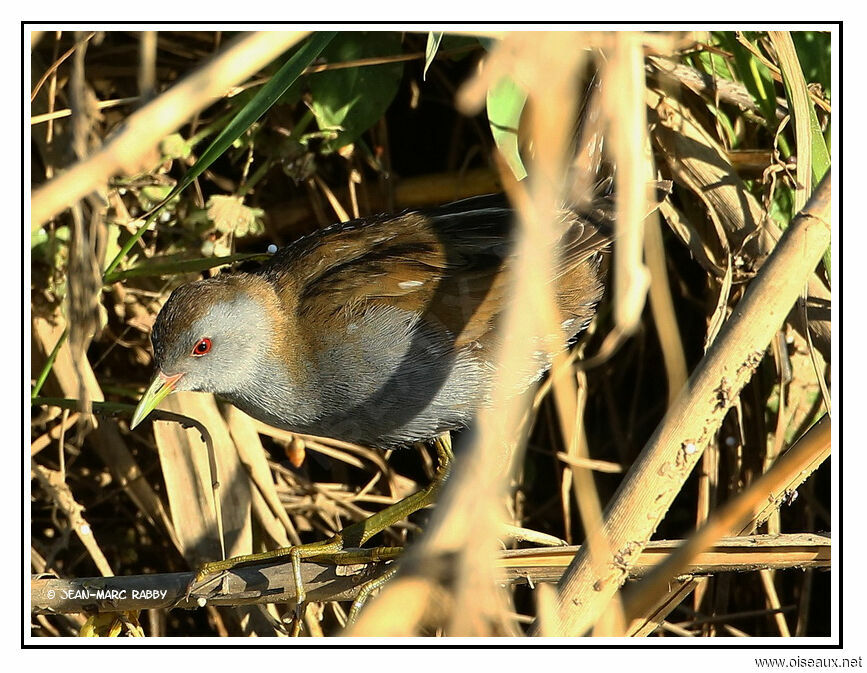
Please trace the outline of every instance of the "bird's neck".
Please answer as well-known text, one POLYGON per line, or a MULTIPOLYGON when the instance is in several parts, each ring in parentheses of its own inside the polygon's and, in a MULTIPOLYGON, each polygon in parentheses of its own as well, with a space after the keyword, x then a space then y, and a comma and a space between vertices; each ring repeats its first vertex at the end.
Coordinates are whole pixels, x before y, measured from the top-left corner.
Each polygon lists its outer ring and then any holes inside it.
POLYGON ((259 371, 257 376, 243 386, 220 395, 250 416, 272 426, 296 432, 309 432, 319 414, 318 398, 311 392, 291 381, 281 372, 269 367, 259 371))
POLYGON ((257 335, 255 340, 266 345, 257 351, 250 365, 249 373, 229 389, 222 390, 219 394, 249 415, 267 424, 285 429, 303 432, 319 414, 319 392, 314 380, 316 375, 310 369, 309 345, 301 335, 297 318, 297 307, 290 304, 292 292, 283 292, 263 277, 252 274, 244 278, 250 296, 255 298, 257 310, 262 312, 261 318, 251 322, 251 331, 257 325, 265 325, 267 334, 257 335))

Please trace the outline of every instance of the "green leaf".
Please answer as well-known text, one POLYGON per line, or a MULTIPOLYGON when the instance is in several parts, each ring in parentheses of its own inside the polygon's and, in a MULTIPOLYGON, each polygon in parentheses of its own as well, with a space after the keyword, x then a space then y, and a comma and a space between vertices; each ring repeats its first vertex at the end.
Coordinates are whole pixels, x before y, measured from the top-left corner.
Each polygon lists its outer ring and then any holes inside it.
POLYGON ((163 157, 169 159, 185 159, 191 154, 192 150, 191 144, 179 133, 173 133, 161 141, 160 146, 160 151, 163 157))
POLYGON ((525 105, 527 97, 526 91, 506 75, 498 81, 487 93, 487 114, 493 137, 497 147, 511 169, 517 180, 521 180, 528 175, 520 155, 518 137, 518 131, 521 115, 525 105))
MULTIPOLYGON (((335 151, 353 142, 382 117, 397 93, 403 72, 403 63, 385 63, 385 64, 329 70, 310 76, 310 86, 312 97, 311 108, 320 129, 330 135, 323 144, 323 151, 335 151)), ((329 62, 342 62, 401 53, 401 34, 392 32, 381 32, 369 33, 347 32, 339 35, 323 53, 329 62)))
POLYGON ((198 272, 224 265, 251 260, 265 260, 271 256, 264 253, 238 253, 222 257, 213 257, 189 259, 178 259, 174 256, 152 257, 144 264, 120 271, 115 271, 105 274, 104 282, 111 283, 133 278, 159 276, 198 272), (171 261, 165 261, 166 257, 171 257, 171 261))
POLYGON ((119 242, 121 227, 115 226, 110 226, 105 228, 105 255, 103 259, 103 264, 107 264, 121 249, 119 242))
POLYGON ((426 47, 425 62, 423 72, 423 81, 425 80, 427 71, 434 60, 443 36, 443 32, 428 32, 426 47))
POLYGON ((207 148, 173 191, 148 217, 139 229, 124 245, 118 254, 107 267, 104 279, 110 275, 148 228, 158 214, 161 207, 193 182, 199 176, 257 120, 264 114, 304 71, 336 35, 334 31, 314 33, 286 62, 278 71, 237 114, 207 148))
MULTIPOLYGON (((706 51, 702 51, 690 56, 696 67, 702 69, 712 75, 732 81, 734 77, 726 60, 721 56, 712 52, 706 51)), ((715 34, 716 39, 720 39, 720 34, 715 34)))
MULTIPOLYGON (((816 187, 830 168, 830 157, 817 117, 814 104, 810 98, 802 67, 790 31, 770 31, 769 35, 776 50, 790 111, 794 118, 798 163, 796 176, 800 184, 804 185, 809 181, 811 187, 816 187)), ((795 194, 795 209, 800 210, 804 205, 810 190, 798 189, 795 194)), ((825 267, 828 278, 832 278, 830 247, 824 257, 825 267)))
POLYGON ((253 98, 232 120, 214 140, 190 169, 176 189, 176 193, 181 191, 200 175, 227 149, 251 127, 281 96, 325 48, 337 33, 335 31, 313 33, 310 38, 257 93, 253 98))
MULTIPOLYGON (((802 122, 802 117, 806 116, 807 124, 801 126, 808 129, 810 148, 810 164, 811 186, 816 187, 830 167, 830 157, 814 106, 809 97, 807 86, 797 52, 793 47, 792 33, 788 33, 790 47, 784 47, 779 41, 775 41, 781 64, 784 85, 790 110, 795 115, 796 132, 802 122)), ((799 153, 799 159, 807 153, 799 153)))
POLYGON ((773 198, 770 205, 769 214, 781 229, 785 229, 788 225, 793 217, 794 197, 792 189, 784 184, 779 184, 775 190, 773 198))
POLYGON ((713 113, 726 137, 725 139, 729 148, 736 148, 738 140, 736 132, 732 123, 728 116, 723 111, 713 104, 707 104, 708 109, 713 113))
POLYGON ((172 194, 173 188, 169 185, 153 184, 155 185, 146 185, 141 188, 139 193, 140 197, 139 201, 143 208, 150 208, 152 204, 165 202, 167 204, 169 200, 169 195, 172 194))
POLYGON ((810 128, 812 148, 812 162, 811 166, 812 186, 815 188, 830 168, 830 156, 814 108, 810 107, 810 128))
POLYGON ((804 75, 807 81, 820 83, 830 98, 832 90, 831 73, 831 33, 815 31, 792 31, 792 37, 804 75))
POLYGON ((48 232, 43 228, 37 230, 32 232, 30 244, 31 244, 31 250, 36 247, 44 244, 48 242, 49 238, 48 232))
POLYGON ((736 66, 739 72, 740 78, 755 100, 767 122, 770 129, 775 129, 777 125, 776 114, 776 95, 774 81, 768 68, 762 63, 742 44, 738 41, 732 32, 720 32, 715 34, 726 48, 734 54, 736 66))

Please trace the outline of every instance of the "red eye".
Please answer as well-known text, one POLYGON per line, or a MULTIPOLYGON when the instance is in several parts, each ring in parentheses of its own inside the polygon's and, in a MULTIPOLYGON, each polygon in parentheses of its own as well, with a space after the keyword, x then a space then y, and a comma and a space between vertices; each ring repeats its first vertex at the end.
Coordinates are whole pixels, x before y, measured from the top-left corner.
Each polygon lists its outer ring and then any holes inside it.
POLYGON ((202 338, 197 342, 192 351, 191 355, 196 356, 202 356, 210 352, 212 345, 210 338, 202 338))

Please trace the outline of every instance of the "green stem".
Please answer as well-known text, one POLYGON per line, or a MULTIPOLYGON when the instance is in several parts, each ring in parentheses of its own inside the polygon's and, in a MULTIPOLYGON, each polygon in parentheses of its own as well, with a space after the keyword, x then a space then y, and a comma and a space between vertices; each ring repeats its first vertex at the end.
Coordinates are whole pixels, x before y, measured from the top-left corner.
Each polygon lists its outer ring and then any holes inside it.
POLYGON ((175 193, 172 193, 152 210, 143 224, 123 246, 107 267, 103 275, 103 283, 108 284, 112 282, 110 278, 114 270, 126 256, 139 239, 143 236, 162 208, 175 193))
POLYGON ((222 129, 236 113, 234 110, 230 110, 228 113, 220 117, 210 124, 204 127, 191 137, 187 142, 190 147, 194 147, 200 143, 201 141, 222 129))
POLYGON ((259 166, 244 186, 241 187, 238 191, 238 195, 243 197, 254 188, 258 181, 265 176, 273 163, 271 159, 267 160, 259 166))
POLYGON ((185 260, 178 260, 161 264, 157 262, 149 263, 115 272, 106 272, 103 277, 104 283, 111 283, 138 277, 146 277, 184 273, 199 272, 216 267, 249 260, 264 260, 269 258, 269 254, 261 253, 237 253, 232 255, 209 258, 200 258, 185 260))
POLYGON ((34 385, 31 396, 32 400, 36 399, 53 366, 59 350, 67 338, 68 332, 68 326, 63 332, 49 355, 34 385))
MULTIPOLYGON (((105 402, 93 401, 90 406, 94 412, 98 412, 110 415, 131 415, 135 409, 135 405, 115 402, 105 402)), ((69 398, 39 397, 34 397, 30 400, 32 405, 51 406, 77 411, 81 408, 81 400, 69 398)))

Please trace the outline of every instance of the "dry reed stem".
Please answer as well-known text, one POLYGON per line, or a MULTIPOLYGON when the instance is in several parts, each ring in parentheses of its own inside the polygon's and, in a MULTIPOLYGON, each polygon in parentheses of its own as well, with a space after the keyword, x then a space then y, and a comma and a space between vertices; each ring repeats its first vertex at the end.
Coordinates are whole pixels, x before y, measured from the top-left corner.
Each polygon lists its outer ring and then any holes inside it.
POLYGON ((649 120, 654 127, 652 138, 662 158, 668 165, 674 179, 702 200, 719 235, 723 252, 732 251, 737 254, 746 240, 745 253, 749 259, 761 259, 761 253, 766 252, 755 238, 751 238, 766 219, 760 203, 747 190, 743 182, 731 166, 724 149, 694 116, 688 107, 662 91, 648 88, 646 92, 646 102, 650 111, 649 120))
MULTIPOLYGON (((101 419, 91 433, 90 438, 100 459, 107 467, 116 483, 120 485, 146 518, 156 527, 165 531, 169 539, 176 547, 179 543, 172 520, 159 497, 143 477, 142 472, 120 433, 116 423, 113 419, 101 419)), ((64 343, 59 350, 49 381, 53 381, 65 397, 76 398, 79 387, 79 382, 72 364, 72 355, 68 343, 64 343)), ((58 311, 52 317, 52 324, 41 318, 34 317, 32 321, 34 339, 39 343, 43 352, 48 353, 57 342, 65 327, 65 322, 58 311)), ((103 401, 104 397, 89 362, 85 358, 81 365, 81 373, 91 401, 103 401)))
POLYGON ((142 31, 139 37, 140 41, 138 82, 139 92, 142 99, 147 100, 153 96, 156 90, 157 33, 154 31, 142 31))
POLYGON ((105 577, 113 577, 114 575, 109 563, 96 540, 91 526, 83 515, 84 507, 76 501, 62 474, 57 471, 48 469, 31 460, 31 474, 35 475, 45 492, 49 494, 55 506, 59 508, 68 519, 69 525, 84 546, 100 573, 105 577))
POLYGON ((658 215, 655 211, 649 215, 644 223, 644 253, 649 273, 649 299, 655 327, 658 335, 667 377, 668 405, 673 403, 688 378, 688 371, 684 349, 677 321, 667 269, 661 229, 658 215))
POLYGON ((617 32, 615 39, 615 47, 604 72, 607 79, 603 88, 603 108, 609 121, 609 139, 613 148, 613 160, 617 166, 615 181, 617 196, 615 231, 617 243, 614 249, 613 270, 613 302, 615 323, 622 333, 631 334, 639 324, 650 281, 649 272, 643 262, 644 236, 644 219, 647 212, 649 182, 653 177, 649 152, 646 111, 642 103, 644 95, 643 35, 629 32, 617 32))
MULTIPOLYGON (((73 45, 63 54, 56 58, 52 64, 42 75, 33 87, 30 96, 31 103, 35 100, 43 85, 51 77, 56 75, 56 72, 60 65, 75 52, 77 45, 73 45)), ((88 36, 84 38, 84 42, 88 41, 95 36, 96 32, 91 32, 88 36)), ((69 113, 72 114, 70 109, 69 113)))
MULTIPOLYGON (((708 575, 721 572, 744 572, 768 569, 813 568, 831 568, 831 537, 809 533, 772 535, 754 535, 719 538, 708 548, 694 555, 681 570, 677 577, 708 575)), ((507 581, 555 582, 559 580, 571 560, 581 547, 565 547, 507 550, 501 552, 497 565, 501 570, 501 577, 507 581)), ((686 540, 659 540, 649 542, 628 572, 630 579, 646 577, 683 545, 686 540)))
POLYGON ((763 357, 764 352, 830 242, 831 178, 829 173, 817 189, 806 210, 793 220, 711 348, 625 478, 606 513, 606 533, 611 547, 616 551, 609 560, 607 572, 597 575, 585 552, 579 553, 560 585, 557 631, 562 635, 582 635, 595 623, 623 581, 637 554, 648 541, 727 412, 763 357))
MULTIPOLYGON (((761 206, 732 167, 724 149, 702 126, 687 107, 661 91, 647 89, 647 104, 651 111, 649 118, 654 127, 652 138, 676 180, 702 200, 714 225, 726 233, 719 238, 725 252, 730 249, 735 261, 754 260, 758 265, 780 238, 781 232, 773 221, 766 217, 761 206)), ((830 313, 813 308, 813 304, 830 306, 831 294, 814 272, 808 278, 808 293, 810 301, 809 328, 812 338, 826 361, 830 361, 831 337, 830 313)), ((803 333, 806 328, 800 311, 793 311, 791 317, 792 324, 803 333)))
POLYGON ((203 109, 225 94, 227 89, 253 74, 298 42, 306 35, 306 31, 285 32, 267 32, 244 35, 207 63, 128 118, 120 131, 99 150, 38 189, 31 198, 31 230, 37 229, 50 219, 100 186, 118 172, 132 173, 140 168, 140 162, 163 138, 176 130, 194 114, 203 109))
MULTIPOLYGON (((751 112, 757 115, 761 115, 761 110, 750 92, 742 82, 727 80, 695 69, 687 65, 675 62, 661 56, 650 56, 647 61, 658 73, 668 80, 677 84, 682 84, 696 93, 705 97, 716 97, 721 101, 731 103, 743 110, 751 112)), ((776 117, 781 121, 785 113, 778 108, 776 117)))
POLYGON ((31 443, 30 450, 31 458, 36 455, 52 443, 51 442, 59 439, 63 433, 79 421, 80 415, 78 412, 71 413, 60 423, 39 437, 31 443))
POLYGON ((688 248, 693 259, 710 275, 716 277, 722 277, 724 270, 720 263, 716 260, 712 250, 699 234, 690 221, 682 212, 673 205, 670 198, 666 198, 660 205, 660 212, 672 230, 688 248))
MULTIPOLYGON (((71 116, 72 110, 67 108, 41 114, 30 116, 30 125, 33 126, 71 116)), ((142 99, 139 95, 125 98, 101 100, 95 103, 95 109, 98 111, 135 103, 142 99)))
POLYGON ((181 551, 193 568, 204 561, 252 553, 251 500, 251 486, 248 473, 241 464, 234 443, 212 395, 181 392, 168 398, 162 403, 161 409, 196 419, 208 428, 216 459, 218 474, 212 474, 206 445, 195 430, 186 430, 176 423, 155 421, 153 427, 172 517, 182 545, 181 551), (214 495, 220 498, 221 521, 217 522, 214 495), (219 481, 220 487, 216 494, 212 490, 212 481, 219 481), (225 529, 225 541, 219 537, 219 528, 225 529))
POLYGON ((740 529, 753 528, 769 502, 775 502, 778 508, 781 503, 780 495, 788 491, 790 483, 803 477, 804 465, 814 464, 829 454, 831 443, 831 429, 830 418, 825 416, 810 432, 792 446, 775 464, 744 491, 711 515, 706 523, 663 562, 658 565, 627 599, 627 609, 630 619, 636 619, 648 612, 660 595, 664 595, 672 579, 678 575, 694 557, 731 532, 740 529))
MULTIPOLYGON (((504 340, 492 392, 493 404, 479 411, 471 444, 460 454, 424 537, 401 561, 401 571, 351 629, 349 635, 409 635, 417 632, 421 619, 445 622, 448 635, 503 635, 517 632, 505 609, 505 598, 497 585, 492 561, 499 531, 506 467, 521 436, 520 425, 530 399, 527 395, 516 395, 540 336, 559 333, 547 329, 552 322, 557 325, 549 280, 553 265, 554 224, 565 166, 572 106, 563 102, 575 100, 572 81, 581 55, 578 41, 573 34, 512 34, 494 49, 478 78, 468 83, 458 98, 464 110, 477 109, 489 87, 507 73, 526 87, 534 111, 532 118, 535 155, 527 194, 513 183, 507 185, 520 218, 510 282, 509 300, 500 329, 510 337, 504 340), (443 579, 440 560, 455 574, 449 583, 453 594, 444 615, 432 615, 431 601, 443 579), (386 610, 400 603, 399 611, 386 610)), ((504 169, 504 181, 511 175, 504 169)))
POLYGON ((279 547, 286 547, 290 544, 300 544, 301 540, 285 509, 280 500, 266 457, 266 453, 256 430, 256 425, 253 419, 231 405, 227 405, 224 412, 226 421, 241 462, 248 474, 252 485, 252 505, 253 513, 265 531, 279 547))
POLYGON ((364 462, 355 456, 360 456, 372 463, 383 473, 388 472, 388 465, 377 451, 357 445, 330 438, 318 437, 288 431, 273 427, 259 421, 254 420, 255 429, 259 433, 290 444, 300 439, 305 446, 332 459, 338 460, 359 469, 366 469, 364 462))
POLYGON ((777 591, 773 581, 774 575, 773 571, 766 569, 762 569, 759 573, 766 596, 767 604, 770 609, 775 611, 774 618, 776 624, 782 637, 790 637, 791 635, 784 615, 781 611, 781 605, 777 591))
MULTIPOLYGON (((820 437, 827 430, 817 423, 799 442, 822 442, 797 470, 793 470, 793 475, 790 481, 779 484, 774 492, 769 495, 765 504, 754 516, 748 524, 729 533, 740 535, 750 534, 763 522, 770 518, 791 493, 795 492, 799 487, 830 455, 830 445, 820 437)), ((673 587, 663 596, 656 600, 654 607, 646 612, 644 616, 633 620, 627 633, 632 636, 644 636, 653 632, 669 612, 681 602, 694 589, 700 589, 702 585, 700 580, 691 579, 684 582, 672 582, 673 587)), ((706 449, 703 459, 707 457, 708 453, 706 449)))
MULTIPOLYGON (((695 556, 683 570, 683 576, 693 577, 724 572, 747 572, 765 569, 830 568, 832 540, 828 537, 814 534, 785 534, 777 536, 763 535, 723 538, 695 556)), ((31 610, 34 614, 47 613, 70 614, 87 609, 90 598, 65 598, 66 592, 86 587, 127 590, 120 604, 109 601, 95 602, 94 609, 109 612, 119 609, 153 609, 167 607, 182 599, 191 573, 156 573, 119 577, 112 584, 102 584, 99 578, 60 579, 33 576, 31 610), (169 593, 162 597, 134 598, 131 589, 166 589, 169 593), (52 597, 47 591, 53 588, 56 593, 52 597)), ((494 563, 498 581, 509 583, 534 583, 537 591, 552 590, 550 583, 558 581, 579 547, 558 547, 556 548, 507 550, 499 552, 494 563)), ((209 603, 220 605, 264 604, 277 600, 292 600, 294 584, 284 563, 269 567, 238 569, 230 573, 229 592, 209 598, 209 603), (260 571, 267 575, 267 584, 244 583, 260 571)), ((332 566, 305 563, 302 567, 305 578, 317 592, 317 601, 345 601, 354 597, 358 582, 348 585, 346 578, 361 573, 368 578, 383 570, 374 567, 346 566, 336 569, 332 566)), ((648 543, 630 572, 631 579, 644 577, 684 544, 684 540, 661 540, 648 543)), ((404 615, 404 608, 398 607, 395 614, 404 615)), ((191 603, 180 603, 180 607, 193 607, 191 603)), ((371 610, 379 610, 378 604, 371 604, 371 610)))
MULTIPOLYGON (((586 545, 593 563, 599 572, 603 571, 606 561, 612 551, 604 534, 603 508, 596 487, 592 471, 589 467, 572 464, 570 470, 572 477, 574 494, 583 527, 586 532, 586 545)), ((583 428, 583 418, 586 399, 586 375, 581 371, 578 376, 583 386, 576 386, 571 377, 561 376, 555 377, 553 387, 554 400, 558 411, 561 429, 569 455, 584 461, 589 460, 587 443, 583 428)), ((623 628, 623 614, 619 601, 614 601, 614 618, 617 625, 613 628, 623 628)), ((562 355, 557 359, 563 359, 562 355)))
POLYGON ((602 460, 584 458, 573 456, 563 452, 557 452, 557 458, 567 464, 572 466, 605 473, 618 474, 624 472, 623 468, 620 464, 602 460))

